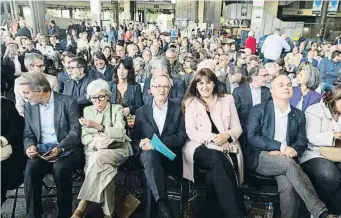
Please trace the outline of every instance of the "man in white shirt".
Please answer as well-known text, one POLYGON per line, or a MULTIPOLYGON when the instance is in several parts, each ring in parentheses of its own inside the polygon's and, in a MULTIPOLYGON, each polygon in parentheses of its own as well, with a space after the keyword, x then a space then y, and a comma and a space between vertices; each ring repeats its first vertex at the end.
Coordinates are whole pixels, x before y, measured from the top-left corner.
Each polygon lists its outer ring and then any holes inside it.
POLYGON ((299 204, 299 197, 303 200, 308 210, 314 217, 325 218, 334 217, 328 211, 325 205, 318 197, 311 182, 307 176, 296 162, 298 156, 300 156, 306 149, 308 142, 306 135, 305 124, 305 116, 303 112, 295 108, 290 106, 289 101, 293 94, 292 84, 290 78, 285 75, 280 75, 273 80, 271 86, 271 92, 273 100, 255 106, 251 109, 247 125, 247 145, 245 151, 246 163, 249 170, 265 176, 274 176, 277 182, 280 198, 281 218, 296 218, 300 215, 298 214, 299 204))
POLYGON ((280 30, 278 29, 276 29, 273 34, 273 35, 268 36, 264 42, 261 51, 264 55, 264 63, 275 61, 280 58, 280 57, 283 50, 284 48, 286 53, 290 51, 290 45, 286 42, 284 38, 280 36, 280 30))
MULTIPOLYGON (((165 181, 167 176, 164 172, 181 173, 182 148, 185 143, 186 137, 184 117, 181 108, 180 102, 172 100, 168 98, 172 84, 172 82, 168 75, 164 74, 153 75, 150 81, 151 86, 150 90, 154 100, 148 102, 136 111, 136 115, 133 133, 133 149, 139 154, 140 160, 144 170, 148 186, 148 196, 153 196, 158 206, 162 218, 171 218, 175 217, 168 203, 168 199, 165 181), (177 155, 175 159, 171 161, 165 156, 155 149, 153 150, 152 139, 155 134, 167 148, 177 155)), ((151 197, 149 197, 146 205, 150 205, 151 197)), ((154 217, 147 213, 145 217, 154 217)))
MULTIPOLYGON (((59 86, 57 78, 54 76, 43 73, 45 68, 44 60, 44 56, 34 53, 30 53, 25 56, 25 57, 24 61, 26 69, 28 69, 28 73, 34 72, 38 72, 43 74, 50 84, 51 87, 53 91, 58 92, 59 90, 59 86)), ((25 102, 22 94, 18 84, 20 77, 15 80, 14 91, 15 97, 16 107, 18 111, 21 116, 24 116, 24 106, 25 102)))

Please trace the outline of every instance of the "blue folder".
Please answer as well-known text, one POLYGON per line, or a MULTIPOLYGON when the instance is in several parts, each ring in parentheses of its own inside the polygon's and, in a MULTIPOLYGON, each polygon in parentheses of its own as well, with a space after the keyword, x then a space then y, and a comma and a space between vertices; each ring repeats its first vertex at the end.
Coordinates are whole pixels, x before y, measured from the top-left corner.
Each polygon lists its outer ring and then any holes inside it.
POLYGON ((175 159, 176 155, 167 147, 163 144, 156 134, 154 134, 151 141, 152 147, 155 150, 159 152, 172 161, 175 159))

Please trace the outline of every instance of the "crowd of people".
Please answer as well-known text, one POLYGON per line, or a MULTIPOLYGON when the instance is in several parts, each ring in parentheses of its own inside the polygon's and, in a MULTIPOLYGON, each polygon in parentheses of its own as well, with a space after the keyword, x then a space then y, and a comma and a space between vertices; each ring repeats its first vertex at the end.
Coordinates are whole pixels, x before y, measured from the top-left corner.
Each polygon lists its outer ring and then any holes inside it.
MULTIPOLYGON (((194 182, 196 173, 205 176, 207 203, 205 209, 206 217, 223 217, 227 218, 246 217, 246 212, 241 191, 242 184, 247 183, 251 173, 276 178, 280 201, 281 218, 299 217, 299 208, 301 199, 313 217, 330 218, 341 215, 341 70, 341 44, 338 39, 334 43, 303 40, 294 43, 277 29, 258 47, 253 32, 249 33, 244 45, 223 42, 209 35, 197 38, 181 37, 175 26, 171 28, 171 36, 161 34, 159 30, 147 31, 137 24, 121 25, 107 25, 103 30, 95 23, 93 27, 83 22, 79 25, 70 23, 65 39, 60 39, 58 26, 52 20, 48 37, 41 34, 32 36, 23 19, 17 33, 1 29, 1 90, 4 95, 14 92, 14 101, 1 97, 1 167, 1 202, 6 201, 6 191, 24 180, 27 214, 29 218, 42 218, 42 178, 48 173, 52 173, 57 189, 58 218, 79 218, 85 216, 89 201, 101 204, 105 217, 114 217, 115 179, 118 168, 129 158, 134 158, 141 163, 150 195, 157 205, 156 210, 162 218, 176 217, 169 204, 165 179, 169 172, 194 182), (80 200, 76 210, 72 212, 72 172, 76 169, 84 169, 85 177, 78 196, 80 200), (156 136, 177 156, 172 161, 154 149, 152 139, 156 136)), ((153 217, 155 213, 149 211, 145 218, 153 217)))

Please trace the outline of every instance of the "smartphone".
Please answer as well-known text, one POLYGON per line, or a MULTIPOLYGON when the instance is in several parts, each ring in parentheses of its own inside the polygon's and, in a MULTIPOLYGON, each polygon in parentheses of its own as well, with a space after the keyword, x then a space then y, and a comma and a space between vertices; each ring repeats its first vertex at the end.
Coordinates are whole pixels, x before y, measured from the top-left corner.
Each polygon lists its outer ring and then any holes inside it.
POLYGON ((52 150, 51 150, 47 152, 42 155, 39 155, 40 158, 45 159, 46 156, 51 153, 52 150))

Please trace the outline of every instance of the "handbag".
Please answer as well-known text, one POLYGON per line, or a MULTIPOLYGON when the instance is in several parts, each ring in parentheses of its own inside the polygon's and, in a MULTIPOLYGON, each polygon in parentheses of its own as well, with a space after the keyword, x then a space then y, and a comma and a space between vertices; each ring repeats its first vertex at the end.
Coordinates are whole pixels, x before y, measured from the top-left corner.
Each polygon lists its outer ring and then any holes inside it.
POLYGON ((1 156, 1 161, 3 161, 9 158, 13 152, 12 147, 9 143, 8 145, 8 141, 5 137, 1 136, 0 139, 1 144, 0 148, 1 156))
POLYGON ((335 146, 333 147, 319 147, 320 154, 327 159, 333 162, 341 162, 341 142, 340 140, 336 140, 335 142, 335 146))
POLYGON ((237 181, 240 186, 244 181, 244 174, 243 155, 240 146, 240 144, 238 140, 233 140, 230 142, 229 143, 231 148, 228 150, 224 150, 219 146, 218 146, 211 141, 211 139, 215 136, 213 135, 206 141, 204 145, 208 148, 210 149, 214 149, 222 152, 232 165, 233 167, 234 165, 234 164, 230 154, 235 154, 237 159, 237 161, 238 167, 237 165, 238 171, 238 176, 236 172, 235 171, 237 181))
MULTIPOLYGON (((101 132, 97 134, 96 134, 93 139, 91 143, 88 146, 89 148, 94 150, 99 149, 114 149, 122 146, 122 142, 125 142, 125 140, 123 141, 119 141, 111 138, 106 135, 105 133, 101 132)), ((112 106, 110 103, 110 127, 113 127, 112 110, 112 106)))

